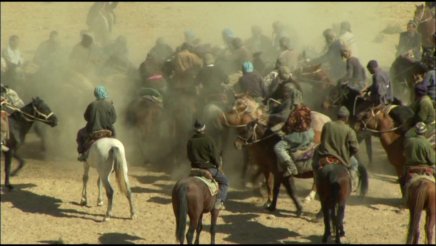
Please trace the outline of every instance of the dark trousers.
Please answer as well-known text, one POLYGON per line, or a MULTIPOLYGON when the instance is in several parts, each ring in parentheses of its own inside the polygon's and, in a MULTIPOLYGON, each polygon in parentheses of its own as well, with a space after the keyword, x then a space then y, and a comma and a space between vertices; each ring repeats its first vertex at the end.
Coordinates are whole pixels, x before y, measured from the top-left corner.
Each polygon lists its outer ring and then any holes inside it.
POLYGON ((220 192, 219 196, 221 200, 222 201, 224 202, 225 201, 227 197, 227 193, 229 185, 227 177, 218 169, 216 168, 209 168, 208 170, 212 175, 214 179, 218 182, 220 188, 220 192))

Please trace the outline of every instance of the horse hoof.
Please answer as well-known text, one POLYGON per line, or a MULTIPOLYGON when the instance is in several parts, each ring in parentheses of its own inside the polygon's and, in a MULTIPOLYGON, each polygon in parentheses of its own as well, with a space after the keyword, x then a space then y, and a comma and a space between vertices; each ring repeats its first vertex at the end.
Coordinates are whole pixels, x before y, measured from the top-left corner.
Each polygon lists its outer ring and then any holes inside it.
POLYGON ((80 205, 83 206, 87 206, 87 201, 85 200, 81 200, 80 205))
POLYGON ((297 217, 301 217, 303 213, 303 209, 301 208, 296 211, 296 215, 297 217))
POLYGON ((13 186, 9 184, 10 185, 5 185, 5 186, 7 190, 7 191, 11 191, 15 188, 13 186))
POLYGON ((98 203, 97 201, 97 206, 102 206, 103 205, 103 201, 99 201, 98 203))
POLYGON ((110 219, 110 217, 108 216, 106 216, 103 218, 103 222, 109 221, 110 219))
POLYGON ((132 220, 136 219, 137 217, 137 215, 136 214, 132 214, 130 218, 132 220))
POLYGON ((276 211, 276 207, 270 205, 265 207, 268 211, 272 212, 276 211))

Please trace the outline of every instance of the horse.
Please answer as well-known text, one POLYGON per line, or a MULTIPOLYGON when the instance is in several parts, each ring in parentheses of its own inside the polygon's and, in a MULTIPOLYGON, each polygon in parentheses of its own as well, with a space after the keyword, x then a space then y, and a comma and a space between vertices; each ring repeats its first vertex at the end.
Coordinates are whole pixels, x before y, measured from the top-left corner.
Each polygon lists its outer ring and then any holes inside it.
MULTIPOLYGON (((273 212, 276 208, 276 206, 281 182, 286 186, 287 191, 297 208, 297 214, 301 214, 301 205, 295 195, 295 188, 292 176, 285 178, 282 177, 282 173, 278 169, 276 155, 273 148, 281 139, 277 134, 269 130, 267 126, 257 121, 253 121, 248 124, 246 128, 246 135, 242 136, 239 136, 240 140, 236 140, 239 144, 248 145, 252 150, 256 162, 260 167, 267 181, 268 195, 268 200, 266 204, 267 209, 273 212), (273 177, 273 187, 271 187, 272 179, 273 177)), ((360 179, 361 195, 365 195, 368 187, 368 180, 366 169, 360 164, 358 170, 360 179)), ((294 176, 297 178, 313 178, 313 171, 306 168, 306 171, 294 176)), ((309 201, 315 197, 315 185, 314 183, 311 193, 304 200, 309 201)), ((311 165, 311 159, 306 158, 304 161, 304 166, 311 165)), ((320 135, 321 131, 315 131, 315 135, 320 135)), ((317 117, 317 115, 312 115, 312 117, 317 117)), ((326 122, 321 122, 322 126, 326 122)), ((319 136, 314 139, 320 139, 319 136)), ((315 130, 319 129, 317 126, 315 130)), ((314 142, 317 144, 320 142, 314 142)))
MULTIPOLYGON (((354 125, 357 120, 356 117, 359 113, 371 107, 372 103, 363 99, 357 91, 352 90, 347 87, 333 86, 330 90, 327 97, 323 102, 323 113, 331 117, 336 114, 337 109, 342 105, 348 109, 351 114, 349 119, 350 125, 354 125)), ((358 143, 365 141, 365 145, 369 162, 372 163, 372 147, 371 136, 362 132, 357 132, 358 143)))
POLYGON ((417 24, 417 31, 421 34, 422 38, 423 60, 427 58, 431 60, 433 55, 432 53, 435 46, 434 40, 433 36, 436 30, 436 23, 435 16, 431 13, 431 9, 423 4, 419 5, 416 5, 416 9, 414 15, 414 20, 417 24))
POLYGON ((394 90, 394 94, 399 96, 402 99, 407 99, 412 103, 414 99, 414 91, 413 89, 416 81, 415 76, 420 73, 424 73, 426 71, 422 71, 419 61, 414 61, 406 56, 399 55, 393 62, 389 71, 392 81, 394 90), (407 92, 410 94, 407 97, 407 92))
POLYGON ((216 224, 219 213, 219 210, 213 209, 217 198, 217 194, 213 195, 210 192, 206 184, 202 181, 195 177, 187 177, 178 181, 175 185, 172 191, 172 203, 174 214, 176 218, 176 240, 182 244, 184 241, 187 219, 187 213, 189 216, 189 228, 186 237, 188 244, 192 244, 195 229, 197 233, 195 240, 195 244, 199 244, 199 239, 202 228, 202 218, 204 213, 211 213, 211 225, 210 229, 211 237, 211 244, 215 244, 216 224))
POLYGON ((408 198, 407 203, 409 210, 409 225, 406 244, 418 244, 419 237, 420 231, 419 233, 420 219, 422 210, 426 210, 426 226, 425 224, 426 240, 427 244, 432 244, 436 218, 436 200, 435 183, 429 180, 425 179, 420 179, 410 185, 408 189, 408 198))
MULTIPOLYGON (((163 114, 163 103, 161 98, 150 94, 143 94, 131 101, 127 107, 126 116, 126 121, 128 126, 132 126, 135 131, 135 136, 137 136, 141 146, 145 141, 156 141, 159 137, 161 126, 163 114)), ((141 147, 141 151, 143 148, 141 147)))
MULTIPOLYGON (((409 120, 414 114, 412 110, 406 106, 388 106, 380 105, 362 112, 357 116, 358 122, 355 129, 359 131, 366 131, 370 133, 378 135, 381 143, 386 152, 390 164, 394 166, 398 179, 401 180, 405 163, 405 157, 400 153, 404 153, 404 133, 403 124, 409 120), (402 119, 404 123, 401 122, 397 123, 392 118, 402 119)), ((401 192, 404 194, 403 186, 400 181, 401 192)))
MULTIPOLYGON (((320 90, 325 91, 330 91, 333 86, 333 82, 328 76, 327 72, 321 68, 321 64, 316 65, 303 66, 295 71, 295 78, 303 84, 307 84, 311 86, 311 90, 305 92, 309 92, 313 95, 318 95, 320 90)), ((323 96, 318 96, 309 101, 307 105, 314 109, 320 109, 322 103, 326 98, 327 94, 323 94, 323 96)))
POLYGON ((319 196, 322 211, 324 218, 324 233, 322 238, 322 242, 327 243, 331 236, 331 224, 333 224, 335 231, 335 243, 340 244, 340 237, 345 236, 343 222, 345 211, 346 202, 351 193, 351 178, 346 167, 340 164, 331 164, 321 167, 316 171, 317 181, 317 189, 319 196))
POLYGON ((28 104, 21 108, 16 108, 11 105, 6 104, 2 105, 11 109, 14 111, 8 118, 9 124, 9 138, 6 142, 6 146, 10 149, 6 152, 3 152, 5 159, 5 186, 8 190, 12 190, 14 188, 10 183, 10 176, 16 176, 25 165, 25 161, 19 156, 17 152, 19 148, 24 143, 26 134, 28 133, 34 122, 42 122, 53 127, 57 126, 58 120, 56 116, 43 100, 38 97, 36 97, 28 104), (19 161, 19 166, 11 173, 12 156, 19 161))
POLYGON ((135 218, 135 209, 132 200, 132 196, 130 186, 129 187, 127 161, 125 155, 124 146, 120 140, 113 138, 105 137, 97 140, 90 146, 89 155, 84 165, 83 183, 82 196, 80 204, 83 206, 87 205, 87 189, 88 175, 90 167, 95 167, 99 175, 98 182, 98 186, 99 190, 97 204, 99 206, 103 205, 101 190, 102 184, 104 186, 108 200, 107 211, 103 221, 109 220, 112 215, 112 208, 114 191, 109 180, 111 174, 114 170, 118 185, 121 191, 127 197, 130 207, 131 220, 135 218))

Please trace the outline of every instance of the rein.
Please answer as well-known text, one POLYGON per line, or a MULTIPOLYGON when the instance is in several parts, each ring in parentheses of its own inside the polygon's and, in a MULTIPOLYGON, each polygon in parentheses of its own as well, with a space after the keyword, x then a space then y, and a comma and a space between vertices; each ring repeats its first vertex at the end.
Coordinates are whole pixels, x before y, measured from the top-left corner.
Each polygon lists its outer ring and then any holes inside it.
POLYGON ((34 115, 27 113, 16 107, 8 103, 3 103, 2 106, 4 105, 10 109, 17 111, 22 114, 23 118, 27 121, 29 122, 38 121, 46 123, 47 123, 51 122, 46 119, 50 118, 54 113, 52 112, 48 113, 50 114, 45 114, 41 112, 33 105, 32 106, 33 109, 36 114, 36 115, 34 115), (37 115, 41 116, 44 118, 38 118, 37 115))
POLYGON ((237 137, 244 141, 243 145, 246 146, 255 144, 263 141, 277 135, 277 134, 273 132, 273 133, 265 137, 258 139, 257 138, 256 130, 257 128, 258 123, 256 123, 253 128, 253 133, 251 137, 245 138, 239 135, 237 137), (254 140, 250 142, 249 141, 252 136, 254 136, 254 140))
POLYGON ((399 129, 400 127, 400 126, 392 128, 393 129, 383 130, 376 130, 378 126, 377 121, 376 121, 374 129, 370 128, 367 127, 367 122, 368 124, 369 120, 373 119, 375 120, 375 117, 383 110, 380 110, 376 113, 375 114, 372 108, 371 111, 372 117, 370 118, 366 121, 361 121, 361 122, 363 125, 364 126, 362 130, 377 134, 382 133, 393 132, 399 129))

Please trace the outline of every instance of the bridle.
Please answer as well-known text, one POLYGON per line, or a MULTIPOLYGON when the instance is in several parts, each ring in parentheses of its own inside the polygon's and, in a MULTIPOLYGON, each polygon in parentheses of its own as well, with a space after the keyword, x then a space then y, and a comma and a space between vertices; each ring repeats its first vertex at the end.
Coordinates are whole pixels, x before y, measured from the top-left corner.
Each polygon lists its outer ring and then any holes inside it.
POLYGON ((273 132, 269 135, 262 138, 258 138, 258 135, 256 131, 259 124, 260 125, 267 127, 266 126, 258 122, 255 122, 253 128, 252 126, 252 131, 250 135, 246 138, 239 135, 237 137, 242 140, 244 141, 243 146, 252 145, 263 141, 272 137, 276 135, 277 134, 273 132), (253 139, 252 140, 252 141, 249 140, 253 139))
POLYGON ((32 104, 32 109, 33 107, 34 114, 30 114, 21 110, 21 109, 12 105, 8 103, 4 103, 3 102, 2 107, 3 105, 9 108, 22 114, 23 118, 27 121, 30 122, 39 121, 45 123, 50 123, 49 118, 55 114, 52 112, 48 113, 50 114, 45 114, 38 110, 34 104, 32 104))
POLYGON ((426 12, 427 7, 426 9, 424 6, 421 12, 421 15, 419 19, 419 21, 417 21, 417 25, 418 24, 424 23, 432 19, 433 17, 431 13, 432 12, 428 12, 430 13, 429 17, 423 20, 421 19, 423 19, 426 12))
POLYGON ((375 114, 373 108, 371 108, 370 110, 371 114, 371 118, 370 116, 366 121, 361 120, 361 122, 363 126, 363 131, 366 131, 377 134, 382 133, 393 132, 399 129, 401 127, 395 127, 391 129, 380 131, 382 130, 377 130, 378 126, 378 121, 376 120, 376 116, 383 110, 380 110, 376 113, 375 114), (374 129, 370 128, 367 127, 367 123, 368 124, 370 120, 375 120, 375 124, 374 129))

